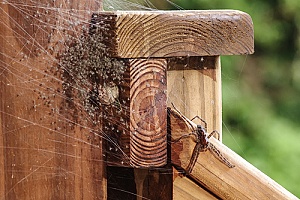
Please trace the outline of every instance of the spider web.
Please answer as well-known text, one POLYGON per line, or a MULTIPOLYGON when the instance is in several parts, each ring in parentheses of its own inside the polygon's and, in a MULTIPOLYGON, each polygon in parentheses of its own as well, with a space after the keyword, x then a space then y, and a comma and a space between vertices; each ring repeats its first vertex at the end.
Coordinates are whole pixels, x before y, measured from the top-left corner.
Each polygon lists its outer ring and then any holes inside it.
MULTIPOLYGON (((103 35, 89 35, 91 15, 99 10, 96 5, 94 10, 87 5, 80 5, 74 6, 70 1, 54 0, 50 1, 24 0, 1 0, 0 5, 0 79, 0 95, 1 101, 0 116, 0 177, 6 177, 0 180, 0 199, 49 199, 49 195, 46 191, 53 191, 52 197, 58 199, 59 197, 74 198, 77 190, 89 191, 82 195, 83 200, 102 196, 103 190, 92 188, 102 181, 103 169, 98 168, 106 159, 106 148, 101 152, 103 141, 111 144, 108 150, 110 155, 127 157, 127 154, 111 136, 106 134, 119 125, 122 118, 122 112, 129 111, 122 101, 110 105, 121 112, 118 122, 107 109, 107 103, 115 98, 113 94, 105 92, 115 87, 106 77, 112 77, 115 84, 122 84, 125 73, 124 60, 112 59, 106 53, 106 46, 101 42, 103 35), (101 126, 103 118, 109 119, 106 127, 101 126), (25 190, 32 188, 29 192, 25 190)), ((124 168, 108 168, 110 174, 118 174, 107 178, 109 182, 115 182, 110 186, 113 192, 123 190, 123 197, 110 195, 110 199, 135 199, 139 194, 128 184, 134 180, 133 171, 129 172, 124 168)), ((104 10, 153 10, 158 9, 148 0, 135 1, 117 0, 107 0, 103 2, 104 10)), ((186 105, 183 99, 179 99, 182 105, 175 105, 182 108, 188 113, 190 108, 186 105)), ((182 9, 170 1, 164 0, 177 8, 182 9)), ((182 81, 186 81, 183 74, 182 81)), ((95 4, 100 3, 96 0, 95 4)))
MULTIPOLYGON (((110 154, 127 156, 120 147, 104 130, 110 130, 115 126, 101 127, 102 118, 107 118, 110 124, 118 124, 106 109, 105 99, 110 102, 111 95, 99 97, 100 93, 110 88, 107 78, 109 76, 116 84, 122 84, 126 68, 124 61, 110 58, 106 53, 106 46, 100 42, 103 35, 89 35, 91 14, 98 10, 85 9, 85 5, 74 6, 68 1, 55 0, 49 1, 20 0, 22 1, 5 0, 0 3, 1 22, 0 40, 1 44, 0 63, 0 82, 1 106, 0 113, 1 117, 0 158, 0 175, 5 178, 5 185, 0 181, 0 199, 20 199, 24 198, 33 199, 49 199, 49 194, 34 190, 41 190, 40 183, 45 189, 54 188, 53 197, 58 198, 64 196, 71 199, 77 188, 68 188, 67 185, 72 185, 76 182, 82 182, 80 188, 88 188, 89 193, 81 197, 87 199, 97 196, 101 196, 102 191, 93 189, 94 184, 103 180, 99 179, 104 172, 96 168, 105 160, 106 152, 102 152, 100 147, 104 141, 110 141, 110 154), (25 191, 29 185, 33 186, 31 191, 25 191), (105 88, 99 88, 99 83, 104 84, 105 88), (92 166, 93 169, 85 169, 92 166)), ((152 10, 156 8, 149 1, 139 2, 118 1, 104 1, 104 8, 108 10, 124 9, 129 10, 152 10)), ((125 111, 130 109, 121 102, 110 106, 125 111)), ((136 191, 124 191, 130 196, 136 198, 136 191)))

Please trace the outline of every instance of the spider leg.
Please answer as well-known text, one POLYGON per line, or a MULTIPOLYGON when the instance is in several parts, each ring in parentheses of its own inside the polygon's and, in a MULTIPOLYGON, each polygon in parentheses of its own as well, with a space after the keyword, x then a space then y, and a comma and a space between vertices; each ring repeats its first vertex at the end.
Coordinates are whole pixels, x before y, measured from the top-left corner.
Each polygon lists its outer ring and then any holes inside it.
POLYGON ((217 139, 220 140, 220 133, 217 131, 215 130, 213 131, 209 134, 207 138, 209 139, 212 135, 213 137, 213 134, 216 134, 217 135, 217 139))
POLYGON ((194 165, 195 165, 199 155, 201 151, 202 151, 204 150, 200 147, 202 147, 200 143, 199 144, 198 142, 194 148, 190 161, 186 169, 186 174, 188 175, 192 172, 194 165))
POLYGON ((204 123, 204 127, 206 131, 207 129, 207 122, 205 120, 198 116, 196 116, 192 118, 191 121, 195 120, 193 119, 198 119, 202 122, 204 123))
POLYGON ((209 150, 215 157, 229 168, 234 168, 235 166, 234 164, 230 163, 230 161, 222 155, 222 153, 211 143, 209 143, 209 147, 208 148, 209 150))
POLYGON ((193 132, 194 130, 193 126, 188 118, 183 115, 175 106, 171 101, 171 105, 172 105, 174 109, 185 122, 189 124, 190 128, 193 129, 193 132))
POLYGON ((181 135, 180 137, 171 141, 171 142, 175 143, 181 140, 182 139, 187 138, 194 133, 189 133, 187 134, 181 135))

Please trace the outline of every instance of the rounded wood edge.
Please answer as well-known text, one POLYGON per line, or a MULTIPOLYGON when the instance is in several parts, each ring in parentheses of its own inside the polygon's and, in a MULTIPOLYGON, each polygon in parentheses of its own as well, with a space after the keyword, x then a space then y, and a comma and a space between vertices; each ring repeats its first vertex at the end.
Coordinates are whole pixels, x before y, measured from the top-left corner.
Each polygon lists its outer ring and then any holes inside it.
MULTIPOLYGON (((106 19, 112 15, 111 20, 115 20, 115 27, 111 27, 111 36, 116 38, 115 42, 111 44, 110 48, 113 56, 117 57, 126 58, 173 57, 186 56, 207 56, 230 55, 237 55, 250 54, 254 53, 254 34, 253 23, 250 15, 244 12, 236 10, 188 10, 184 11, 128 11, 102 12, 98 14, 106 19)), ((101 17, 96 20, 101 20, 101 17)))

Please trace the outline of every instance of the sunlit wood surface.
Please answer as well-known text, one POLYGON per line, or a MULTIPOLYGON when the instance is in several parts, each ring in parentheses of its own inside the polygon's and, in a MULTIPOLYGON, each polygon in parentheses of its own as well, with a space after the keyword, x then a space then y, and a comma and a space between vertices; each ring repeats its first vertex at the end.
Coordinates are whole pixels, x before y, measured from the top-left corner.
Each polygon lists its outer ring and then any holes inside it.
POLYGON ((12 200, 19 199, 106 199, 106 188, 103 164, 102 139, 100 135, 101 124, 96 125, 85 121, 88 117, 85 113, 78 117, 75 112, 79 110, 79 101, 76 97, 71 101, 64 92, 64 81, 61 75, 63 70, 59 66, 59 56, 65 51, 68 46, 66 41, 72 38, 78 38, 82 33, 82 28, 89 23, 91 16, 90 12, 94 12, 99 9, 101 1, 64 1, 60 0, 54 1, 50 0, 36 1, 24 0, 20 1, 1 1, 0 6, 0 141, 0 199, 12 200))

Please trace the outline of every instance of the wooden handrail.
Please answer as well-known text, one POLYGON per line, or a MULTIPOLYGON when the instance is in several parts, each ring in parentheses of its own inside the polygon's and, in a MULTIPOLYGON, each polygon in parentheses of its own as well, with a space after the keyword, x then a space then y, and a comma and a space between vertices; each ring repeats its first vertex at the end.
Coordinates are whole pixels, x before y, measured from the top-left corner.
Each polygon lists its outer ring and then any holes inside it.
MULTIPOLYGON (((120 145, 123 151, 127 154, 129 161, 124 156, 114 153, 107 157, 109 165, 117 165, 141 167, 157 167, 166 164, 166 145, 163 141, 166 137, 166 123, 162 123, 160 119, 166 119, 165 111, 166 109, 166 91, 173 88, 166 88, 166 82, 170 82, 165 77, 167 70, 173 70, 177 71, 189 69, 185 67, 187 66, 197 70, 205 66, 209 66, 209 70, 212 80, 220 84, 219 79, 219 73, 215 74, 214 66, 218 60, 213 56, 219 55, 249 54, 254 52, 253 44, 254 42, 252 21, 250 16, 244 12, 231 10, 213 10, 209 11, 127 11, 105 12, 94 13, 92 17, 91 32, 96 35, 101 35, 103 39, 100 42, 106 45, 108 54, 113 57, 124 59, 129 59, 128 81, 124 84, 131 86, 126 89, 130 95, 126 98, 120 100, 125 103, 129 96, 130 99, 125 106, 130 108, 127 114, 130 126, 130 133, 126 130, 117 130, 125 133, 121 136, 113 135, 120 145), (156 83, 150 80, 143 80, 142 72, 146 66, 138 65, 140 70, 139 74, 141 78, 136 78, 133 63, 138 63, 145 57, 148 68, 160 76, 155 75, 155 79, 160 81, 156 83), (152 94, 140 96, 130 96, 140 91, 139 87, 130 87, 136 83, 145 83, 148 87, 152 94), (143 126, 143 122, 148 123, 154 123, 146 130, 143 126), (164 65, 156 66, 160 59, 165 59, 164 65), (140 122, 140 127, 135 125, 140 122), (144 114, 138 116, 139 112, 144 114), (157 139, 158 135, 162 140, 157 139), (204 58, 202 56, 212 56, 204 58)), ((216 98, 216 109, 220 108, 217 98, 220 98, 220 90, 214 94, 216 98)), ((210 83, 209 87, 214 85, 214 83, 210 83)))
POLYGON ((126 58, 141 58, 193 56, 233 55, 250 54, 254 52, 254 48, 253 26, 251 17, 247 14, 243 12, 234 10, 197 10, 193 11, 189 10, 185 11, 123 11, 95 13, 92 18, 96 25, 104 25, 103 28, 108 36, 106 42, 110 46, 111 55, 115 57, 126 58))
MULTIPOLYGON (((245 160, 213 137, 208 140, 209 144, 214 146, 215 150, 207 150, 200 153, 195 164, 192 169, 187 175, 189 177, 197 183, 204 186, 205 188, 218 197, 222 199, 299 199, 292 194, 273 180, 245 160), (216 156, 214 151, 218 151, 219 156, 231 163, 234 167, 230 168, 216 156)), ((190 135, 172 144, 172 163, 186 170, 192 158, 194 149, 196 145, 193 135, 190 135)), ((193 131, 197 129, 197 124, 191 121, 187 121, 175 110, 170 108, 169 112, 171 125, 172 138, 177 138, 193 131)))
MULTIPOLYGON (((207 121, 209 132, 216 130, 222 134, 221 125, 221 80, 220 55, 250 54, 254 52, 254 37, 251 17, 244 12, 231 10, 191 11, 133 11, 97 12, 99 5, 92 1, 90 5, 75 1, 65 6, 71 13, 73 8, 80 10, 94 10, 89 30, 89 36, 101 34, 101 39, 93 42, 104 44, 109 56, 120 60, 126 67, 123 84, 109 83, 95 86, 97 91, 87 88, 84 92, 102 103, 100 98, 90 94, 105 95, 105 90, 119 88, 118 94, 101 105, 105 107, 114 99, 115 107, 110 114, 115 123, 107 133, 105 127, 110 127, 110 121, 95 113, 97 123, 80 124, 73 114, 63 109, 65 105, 84 105, 78 96, 66 97, 66 93, 62 92, 64 80, 54 74, 54 68, 60 64, 61 52, 66 52, 61 42, 69 36, 82 34, 79 29, 68 29, 70 24, 75 24, 77 18, 65 20, 57 16, 53 9, 49 12, 44 7, 28 7, 30 14, 43 12, 41 19, 23 18, 21 10, 9 4, 0 4, 2 13, 0 32, 0 56, 3 68, 0 90, 1 97, 0 134, 1 149, 0 154, 0 197, 12 199, 21 196, 28 199, 39 198, 45 193, 54 198, 73 198, 77 196, 89 199, 106 199, 106 187, 104 158, 109 165, 141 168, 162 167, 169 172, 162 174, 162 170, 152 171, 147 179, 143 171, 135 170, 136 179, 142 184, 150 180, 154 180, 149 187, 137 187, 138 193, 142 197, 149 197, 161 183, 165 188, 160 188, 160 194, 164 193, 163 199, 170 199, 173 187, 173 199, 180 199, 180 195, 186 195, 191 192, 181 184, 202 187, 196 192, 208 198, 241 199, 265 198, 294 199, 297 198, 214 138, 209 138, 209 143, 213 145, 226 160, 236 167, 229 168, 210 151, 200 152, 194 165, 185 177, 170 174, 172 167, 164 166, 167 162, 167 106, 173 103, 188 117, 199 115, 207 121), (111 154, 109 149, 102 149, 104 133, 118 146, 111 154), (46 176, 29 179, 39 170, 44 174, 51 174, 56 179, 50 179, 46 176), (51 26, 41 30, 43 20, 48 21, 51 26), (32 172, 32 167, 37 160, 39 167, 32 172), (138 96, 145 88, 149 88, 149 92, 138 96), (55 105, 54 110, 49 107, 50 100, 55 105), (122 113, 120 118, 114 118, 116 112, 122 113), (61 121, 61 116, 74 121, 61 121), (65 30, 55 29, 58 23, 65 30), (30 70, 28 66, 35 66, 36 70, 30 70), (58 186, 69 191, 57 190, 58 186), (45 118, 45 111, 50 116, 45 118), (141 132, 142 127, 146 134, 141 132), (53 79, 47 78, 49 74, 53 79), (50 98, 49 102, 45 95, 50 98)), ((178 167, 187 170, 196 144, 193 137, 185 137, 171 144, 171 162, 178 167)), ((175 113, 170 110, 171 135, 177 137, 191 132, 191 127, 185 125, 175 113)), ((91 18, 85 12, 79 14, 87 25, 91 18)), ((82 106, 76 114, 83 118, 88 115, 82 106)), ((190 122, 196 130, 196 123, 190 122)))

